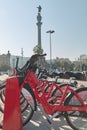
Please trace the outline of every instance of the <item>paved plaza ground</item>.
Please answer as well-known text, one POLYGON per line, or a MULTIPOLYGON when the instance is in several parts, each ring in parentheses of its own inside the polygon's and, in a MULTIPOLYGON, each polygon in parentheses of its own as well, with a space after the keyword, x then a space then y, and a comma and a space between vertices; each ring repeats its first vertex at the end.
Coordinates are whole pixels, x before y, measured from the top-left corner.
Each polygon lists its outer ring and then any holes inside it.
POLYGON ((49 124, 42 112, 42 109, 41 111, 38 107, 38 109, 35 113, 32 119, 23 129, 24 130, 72 130, 69 126, 64 118, 65 117, 63 117, 56 119, 53 120, 51 125, 49 124))
MULTIPOLYGON (((34 113, 33 117, 29 123, 24 127, 23 126, 23 130, 72 130, 67 123, 64 117, 61 117, 53 120, 51 125, 49 124, 45 116, 44 117, 43 111, 39 105, 38 108, 36 112, 34 113)), ((7 78, 9 77, 5 75, 1 77, 0 75, 0 81, 1 83, 7 78)), ((85 86, 87 86, 87 82, 83 81, 78 81, 79 84, 81 85, 81 84, 85 86)), ((65 80, 64 80, 65 82, 67 81, 65 80)))

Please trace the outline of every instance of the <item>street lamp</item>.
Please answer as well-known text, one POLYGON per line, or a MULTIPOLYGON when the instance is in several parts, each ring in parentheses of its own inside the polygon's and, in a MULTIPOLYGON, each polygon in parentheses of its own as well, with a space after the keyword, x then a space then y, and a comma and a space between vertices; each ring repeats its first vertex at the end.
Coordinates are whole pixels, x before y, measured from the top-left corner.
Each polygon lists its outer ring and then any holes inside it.
POLYGON ((52 51, 51 38, 51 34, 55 32, 54 30, 50 30, 45 33, 49 33, 50 37, 50 64, 51 66, 52 55, 52 51))

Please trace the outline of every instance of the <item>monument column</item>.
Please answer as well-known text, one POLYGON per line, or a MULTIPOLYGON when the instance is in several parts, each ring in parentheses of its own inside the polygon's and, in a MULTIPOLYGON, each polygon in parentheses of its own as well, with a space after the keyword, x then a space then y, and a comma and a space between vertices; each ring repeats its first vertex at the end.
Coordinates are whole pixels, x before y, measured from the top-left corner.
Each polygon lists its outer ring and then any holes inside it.
POLYGON ((42 24, 41 20, 42 18, 41 13, 41 9, 42 9, 40 5, 39 6, 38 8, 37 6, 38 10, 37 20, 37 24, 38 36, 38 44, 40 47, 40 49, 42 49, 41 44, 41 24, 42 24))

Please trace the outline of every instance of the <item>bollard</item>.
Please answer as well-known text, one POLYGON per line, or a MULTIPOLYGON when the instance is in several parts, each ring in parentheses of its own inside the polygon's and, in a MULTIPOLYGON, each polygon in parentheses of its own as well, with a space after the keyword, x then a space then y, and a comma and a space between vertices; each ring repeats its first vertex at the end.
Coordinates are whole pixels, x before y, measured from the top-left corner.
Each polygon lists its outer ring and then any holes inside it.
POLYGON ((20 105, 20 89, 19 82, 17 77, 10 77, 12 78, 8 78, 6 82, 6 88, 5 103, 4 113, 3 126, 3 130, 23 130, 22 123, 22 119, 20 105))

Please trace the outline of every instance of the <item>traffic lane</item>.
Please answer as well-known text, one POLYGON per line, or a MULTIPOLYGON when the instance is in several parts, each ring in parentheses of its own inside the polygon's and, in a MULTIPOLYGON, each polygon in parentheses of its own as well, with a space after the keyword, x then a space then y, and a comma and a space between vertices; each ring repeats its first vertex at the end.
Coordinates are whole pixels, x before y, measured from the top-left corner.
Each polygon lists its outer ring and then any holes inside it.
POLYGON ((38 109, 34 114, 31 120, 23 129, 24 130, 72 130, 71 127, 70 128, 66 121, 64 117, 61 117, 53 120, 51 125, 49 124, 46 118, 43 114, 42 110, 38 108, 38 109))

